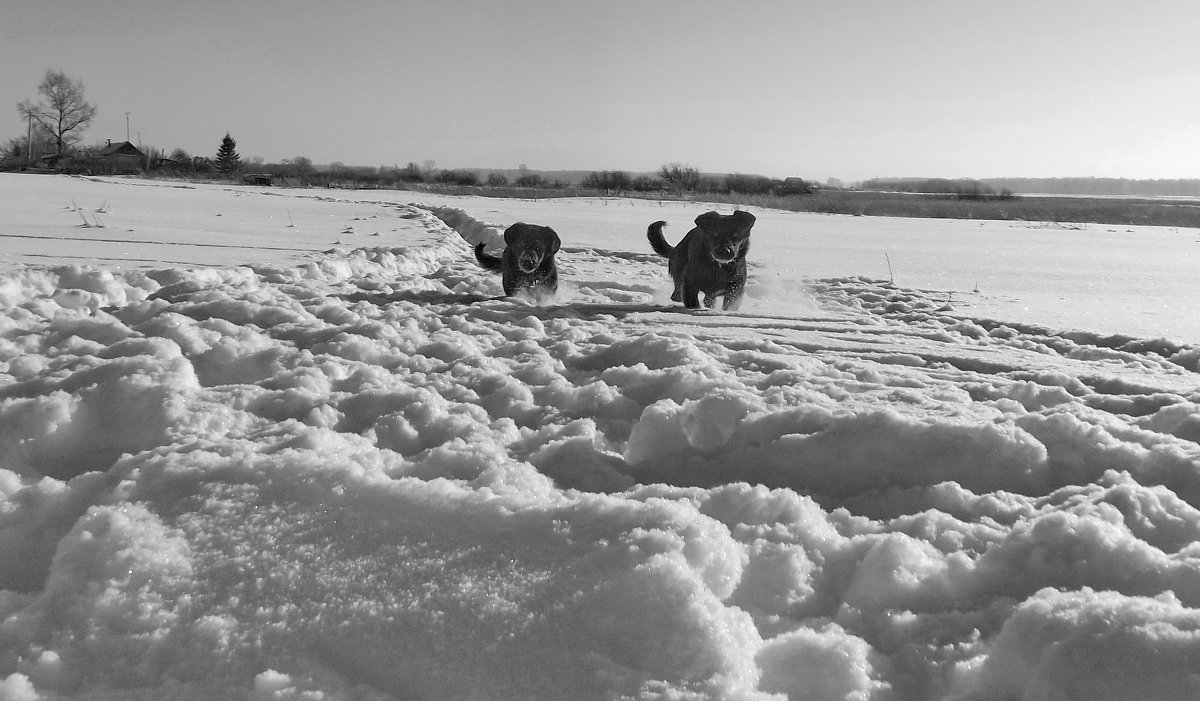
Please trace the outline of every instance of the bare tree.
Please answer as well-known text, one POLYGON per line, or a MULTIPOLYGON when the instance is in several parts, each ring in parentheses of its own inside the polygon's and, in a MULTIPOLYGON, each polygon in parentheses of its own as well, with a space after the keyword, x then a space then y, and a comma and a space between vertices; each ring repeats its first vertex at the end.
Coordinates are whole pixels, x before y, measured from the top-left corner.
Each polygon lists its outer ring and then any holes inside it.
POLYGON ((296 156, 291 161, 293 167, 296 173, 302 176, 311 174, 314 170, 312 162, 310 158, 303 156, 296 156))
POLYGON ((658 176, 672 188, 681 191, 690 191, 695 189, 701 184, 701 176, 698 168, 677 162, 661 165, 658 176))
POLYGON ((30 119, 50 133, 56 145, 57 153, 61 155, 68 146, 78 141, 82 132, 94 119, 96 108, 84 100, 82 82, 72 80, 60 71, 48 70, 38 88, 38 92, 42 99, 35 103, 29 100, 18 103, 17 108, 24 118, 30 119))
POLYGON ((39 124, 35 124, 31 122, 27 134, 11 139, 3 147, 3 157, 24 160, 30 160, 36 154, 41 155, 41 145, 50 140, 50 134, 39 124))

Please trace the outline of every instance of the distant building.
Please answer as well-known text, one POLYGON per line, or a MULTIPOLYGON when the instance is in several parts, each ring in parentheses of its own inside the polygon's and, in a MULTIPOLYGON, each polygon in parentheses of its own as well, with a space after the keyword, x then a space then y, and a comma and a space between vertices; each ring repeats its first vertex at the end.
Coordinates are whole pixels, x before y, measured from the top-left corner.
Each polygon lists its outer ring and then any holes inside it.
POLYGON ((794 194, 811 194, 814 190, 813 185, 798 177, 786 177, 779 188, 777 194, 783 195, 794 194))
POLYGON ((95 153, 94 158, 102 167, 117 170, 137 170, 143 168, 146 163, 146 155, 129 141, 114 143, 108 141, 107 145, 95 153))
POLYGON ((128 141, 115 143, 108 141, 105 146, 98 148, 71 149, 58 154, 56 142, 52 139, 35 141, 31 150, 31 158, 27 159, 24 154, 14 154, 2 159, 1 165, 8 167, 16 166, 24 170, 72 172, 83 173, 136 173, 145 170, 149 164, 149 160, 144 152, 128 141))

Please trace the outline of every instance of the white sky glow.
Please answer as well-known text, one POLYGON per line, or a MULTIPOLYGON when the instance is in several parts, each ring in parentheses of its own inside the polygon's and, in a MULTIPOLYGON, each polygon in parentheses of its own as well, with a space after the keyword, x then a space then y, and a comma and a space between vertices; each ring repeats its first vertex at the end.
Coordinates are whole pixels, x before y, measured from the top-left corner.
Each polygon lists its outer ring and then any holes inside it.
POLYGON ((236 137, 242 156, 276 161, 302 155, 318 163, 385 165, 430 159, 442 167, 656 170, 664 162, 682 161, 708 171, 855 180, 879 176, 994 177, 1090 176, 1144 178, 1197 177, 1199 94, 1193 89, 1200 66, 1192 48, 1200 20, 1188 2, 1154 2, 1131 6, 1076 2, 953 3, 681 2, 581 4, 531 0, 493 4, 466 2, 215 2, 202 4, 68 1, 3 2, 0 26, 0 106, 10 111, 0 122, 0 139, 24 134, 15 103, 35 96, 37 84, 50 67, 84 82, 87 98, 101 110, 84 141, 125 138, 128 111, 131 140, 160 148, 213 154, 226 130, 236 137))

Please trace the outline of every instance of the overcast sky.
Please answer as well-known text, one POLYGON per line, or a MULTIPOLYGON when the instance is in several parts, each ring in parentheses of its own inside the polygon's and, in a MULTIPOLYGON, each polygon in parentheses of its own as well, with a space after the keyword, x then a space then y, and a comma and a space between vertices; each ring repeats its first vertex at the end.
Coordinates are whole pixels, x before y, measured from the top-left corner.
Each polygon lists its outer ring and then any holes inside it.
POLYGON ((1193 0, 1109 2, 1102 0, 841 0, 717 1, 421 0, 256 1, 0 0, 0 142, 25 134, 15 103, 33 97, 47 68, 84 82, 86 98, 100 110, 84 143, 126 138, 143 145, 213 156, 226 130, 234 136, 243 159, 305 156, 320 164, 387 165, 434 160, 439 167, 653 170, 675 160, 709 171, 856 180, 878 176, 975 177, 1030 176, 1200 177, 1200 11, 1193 0))

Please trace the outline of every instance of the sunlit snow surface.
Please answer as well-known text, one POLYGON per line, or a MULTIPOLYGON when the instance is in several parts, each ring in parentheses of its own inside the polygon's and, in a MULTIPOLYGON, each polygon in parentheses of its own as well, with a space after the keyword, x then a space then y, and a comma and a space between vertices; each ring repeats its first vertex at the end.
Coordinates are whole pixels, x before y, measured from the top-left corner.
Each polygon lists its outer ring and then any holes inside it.
POLYGON ((708 205, 625 200, 503 201, 390 192, 307 191, 1 175, 0 196, 0 699, 858 699, 1196 699, 1200 691, 1200 337, 1191 319, 1168 313, 1159 328, 1122 281, 1140 280, 1170 307, 1196 294, 1179 278, 1198 236, 1197 230, 1075 231, 1013 224, 802 216, 757 209, 748 302, 739 313, 689 312, 670 302, 665 265, 645 244, 645 225, 664 218, 673 242, 708 205), (470 249, 519 219, 554 226, 562 238, 560 295, 548 305, 499 298, 500 279, 477 268, 470 249), (1081 241, 1079 280, 1109 269, 1104 298, 1078 290, 1055 262, 1067 249, 1030 241, 1081 241), (1124 270, 1107 261, 1140 256, 1124 270))

